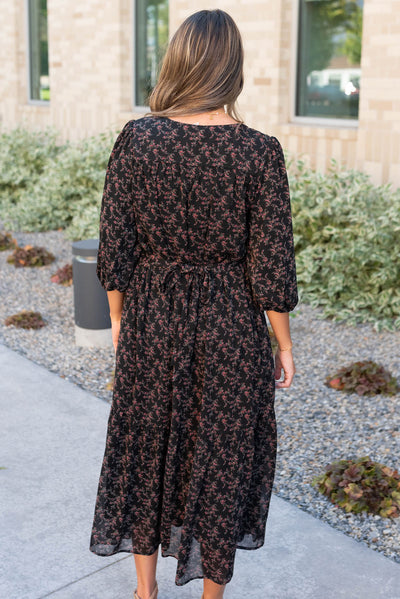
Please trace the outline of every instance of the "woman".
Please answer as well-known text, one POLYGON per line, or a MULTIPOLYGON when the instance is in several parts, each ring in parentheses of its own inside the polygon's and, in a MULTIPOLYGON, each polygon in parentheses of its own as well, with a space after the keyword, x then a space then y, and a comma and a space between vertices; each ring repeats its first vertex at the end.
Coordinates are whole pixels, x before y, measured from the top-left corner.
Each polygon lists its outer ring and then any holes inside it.
POLYGON ((124 552, 134 553, 137 576, 136 599, 153 599, 157 596, 156 567, 159 544, 163 555, 177 558, 176 586, 197 578, 204 578, 203 599, 220 599, 232 576, 236 548, 255 549, 262 546, 274 475, 276 450, 275 388, 289 388, 295 371, 288 313, 298 303, 289 191, 282 149, 277 139, 242 124, 235 110, 235 102, 243 87, 243 52, 240 34, 231 16, 220 10, 202 10, 189 17, 178 29, 168 47, 157 84, 150 98, 151 114, 127 123, 118 137, 109 160, 101 209, 98 277, 108 294, 116 359, 115 383, 89 550, 101 556, 124 552), (274 362, 264 310, 268 317, 279 345, 274 362))

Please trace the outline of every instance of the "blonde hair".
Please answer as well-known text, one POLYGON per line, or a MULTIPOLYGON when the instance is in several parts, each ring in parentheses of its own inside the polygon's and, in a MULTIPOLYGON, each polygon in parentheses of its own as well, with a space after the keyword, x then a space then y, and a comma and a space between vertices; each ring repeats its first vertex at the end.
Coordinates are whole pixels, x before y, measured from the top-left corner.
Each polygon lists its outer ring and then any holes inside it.
POLYGON ((172 116, 193 114, 215 110, 225 105, 228 114, 237 121, 242 123, 235 104, 243 86, 243 47, 240 33, 233 19, 222 9, 198 11, 187 18, 176 31, 167 48, 160 71, 158 81, 149 98, 150 113, 155 116, 172 116))

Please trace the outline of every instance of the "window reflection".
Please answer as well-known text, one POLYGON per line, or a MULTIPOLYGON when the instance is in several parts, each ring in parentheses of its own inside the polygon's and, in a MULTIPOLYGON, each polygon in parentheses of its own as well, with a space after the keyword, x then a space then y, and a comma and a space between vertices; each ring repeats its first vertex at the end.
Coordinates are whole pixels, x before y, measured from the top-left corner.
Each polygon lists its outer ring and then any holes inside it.
POLYGON ((35 100, 50 100, 49 71, 48 66, 48 43, 47 20, 47 0, 29 0, 28 5, 29 29, 29 60, 30 82, 30 99, 35 100))
POLYGON ((358 119, 361 69, 361 52, 363 0, 348 1, 344 0, 300 0, 300 11, 296 114, 300 116, 345 119, 358 119))
POLYGON ((158 68, 168 42, 168 0, 136 0, 135 53, 135 102, 137 106, 148 106, 148 98, 156 82, 158 73, 158 68))

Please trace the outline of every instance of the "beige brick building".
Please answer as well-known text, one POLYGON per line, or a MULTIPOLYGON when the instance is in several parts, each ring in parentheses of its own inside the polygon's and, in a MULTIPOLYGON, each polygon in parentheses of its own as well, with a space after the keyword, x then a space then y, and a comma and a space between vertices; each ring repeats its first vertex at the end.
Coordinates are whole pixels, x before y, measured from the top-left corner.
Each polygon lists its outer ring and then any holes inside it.
MULTIPOLYGON (((360 0, 344 3, 351 13, 346 22, 347 39, 329 15, 329 5, 341 4, 336 0, 239 0, 235 2, 220 0, 217 6, 228 11, 240 26, 245 46, 245 88, 239 99, 239 107, 246 123, 278 137, 285 149, 307 156, 313 166, 324 169, 332 157, 350 167, 355 167, 370 173, 376 183, 390 182, 400 187, 400 0, 360 0), (318 38, 322 23, 332 37, 341 56, 334 56, 326 38, 318 38), (362 15, 362 35, 356 41, 352 27, 362 15), (357 45, 361 40, 361 61, 356 65, 357 45), (306 47, 314 34, 314 43, 306 47), (302 55, 307 64, 301 65, 302 55)), ((82 0, 78 3, 59 0, 15 0, 2 4, 1 34, 2 54, 0 77, 0 118, 2 128, 11 128, 21 123, 31 128, 55 126, 64 138, 74 139, 121 126, 129 119, 141 117, 147 107, 137 105, 139 79, 136 71, 149 61, 147 49, 141 47, 145 35, 150 48, 155 42, 150 29, 169 14, 169 35, 189 13, 204 8, 216 8, 203 0, 92 0, 82 0), (50 100, 38 97, 39 81, 35 71, 47 72, 47 66, 40 66, 34 39, 36 12, 46 7, 48 46, 39 46, 42 54, 47 47, 48 76, 41 76, 40 83, 48 81, 50 88, 50 100)))

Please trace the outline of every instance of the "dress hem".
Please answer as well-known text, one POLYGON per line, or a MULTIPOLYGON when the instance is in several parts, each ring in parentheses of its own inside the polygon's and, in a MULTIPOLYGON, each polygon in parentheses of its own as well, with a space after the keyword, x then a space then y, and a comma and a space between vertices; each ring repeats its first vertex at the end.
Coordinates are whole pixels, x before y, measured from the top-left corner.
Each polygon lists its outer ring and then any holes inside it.
MULTIPOLYGON (((194 576, 190 578, 184 582, 180 583, 175 580, 175 586, 183 586, 192 581, 192 580, 208 578, 217 584, 223 585, 227 584, 232 580, 232 575, 228 580, 224 582, 215 581, 211 578, 204 575, 194 576)), ((91 546, 90 551, 96 555, 103 557, 110 557, 119 553, 129 553, 133 555, 135 553, 133 550, 123 549, 119 549, 108 554, 101 553, 97 553, 91 546)), ((240 549, 250 551, 256 550, 262 547, 266 543, 263 540, 262 543, 256 546, 252 547, 247 547, 239 545, 236 545, 236 549, 240 549)), ((165 553, 161 548, 161 557, 163 558, 172 557, 178 560, 177 556, 172 553, 165 553)), ((159 544, 156 549, 147 554, 139 554, 148 556, 152 555, 159 547, 159 544)))

